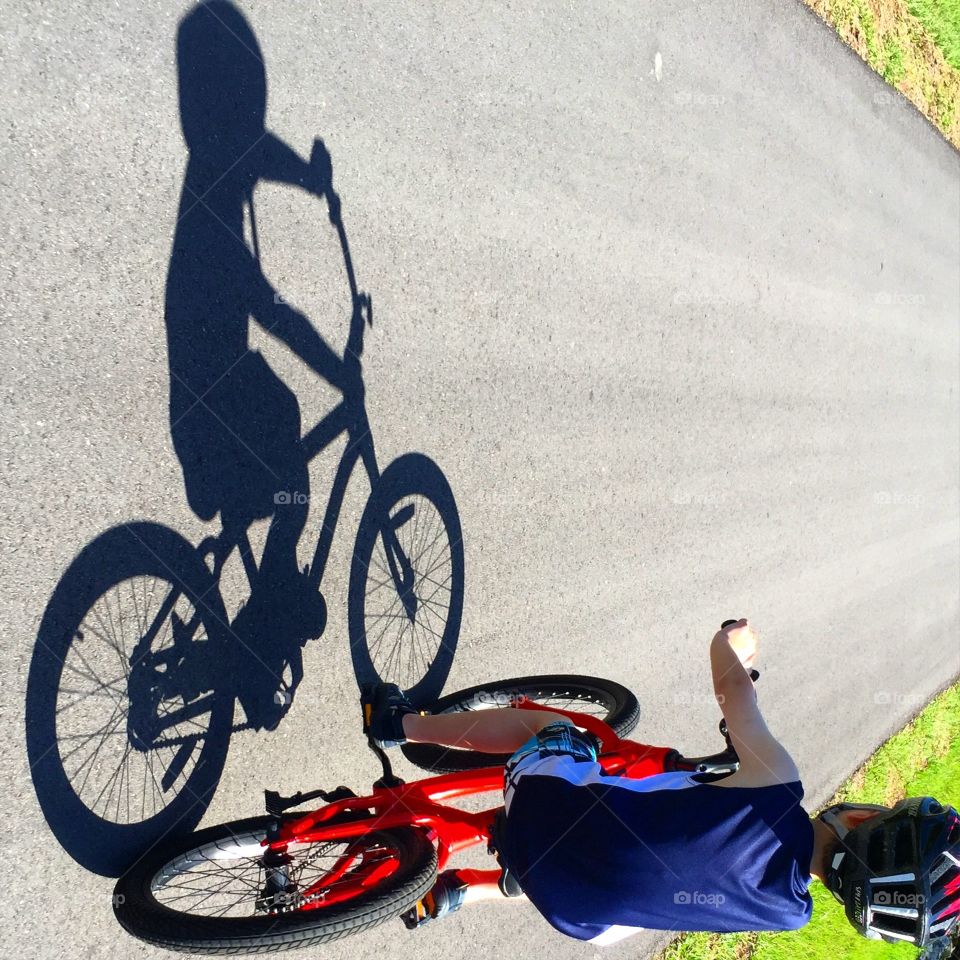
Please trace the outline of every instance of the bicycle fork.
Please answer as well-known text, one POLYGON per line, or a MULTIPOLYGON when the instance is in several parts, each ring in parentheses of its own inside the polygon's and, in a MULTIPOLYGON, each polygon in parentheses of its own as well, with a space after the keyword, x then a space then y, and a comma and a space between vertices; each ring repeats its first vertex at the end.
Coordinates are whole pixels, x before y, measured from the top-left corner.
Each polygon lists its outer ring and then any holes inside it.
POLYGON ((417 613, 418 601, 414 588, 415 584, 415 574, 411 563, 400 545, 396 531, 413 517, 415 510, 414 504, 408 504, 396 513, 394 517, 385 516, 383 519, 382 538, 389 569, 405 612, 410 622, 414 622, 417 613))

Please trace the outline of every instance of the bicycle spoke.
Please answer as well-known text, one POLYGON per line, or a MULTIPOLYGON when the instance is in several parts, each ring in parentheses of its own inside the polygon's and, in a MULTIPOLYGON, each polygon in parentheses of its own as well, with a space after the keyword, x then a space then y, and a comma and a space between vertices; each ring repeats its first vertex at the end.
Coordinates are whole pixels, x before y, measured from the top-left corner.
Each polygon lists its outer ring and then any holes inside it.
MULTIPOLYGON (((120 823, 142 822, 167 806, 191 778, 213 715, 213 697, 180 693, 176 670, 183 669, 187 677, 190 665, 182 666, 178 658, 157 656, 174 645, 174 614, 185 624, 201 624, 194 602, 181 588, 154 576, 134 576, 111 585, 86 612, 63 658, 63 676, 69 681, 58 687, 55 711, 61 765, 74 793, 89 810, 104 819, 120 823), (131 658, 136 649, 136 682, 131 688, 131 658), (133 697, 141 697, 144 702, 130 704, 133 697), (129 739, 135 728, 139 741, 129 739), (171 780, 165 791, 163 776, 171 780), (138 718, 128 731, 128 721, 138 718)), ((204 634, 202 627, 187 640, 204 634)))
POLYGON ((401 607, 400 597, 397 595, 387 612, 379 616, 386 621, 380 633, 371 642, 368 638, 368 647, 372 655, 373 651, 380 643, 391 625, 390 621, 393 619, 400 619, 405 622, 408 619, 405 613, 393 613, 395 608, 401 607))
MULTIPOLYGON (((90 757, 87 758, 76 771, 77 775, 88 763, 89 766, 77 794, 81 797, 85 787, 91 773, 95 768, 95 761, 107 740, 101 738, 96 748, 90 757)), ((122 715, 115 720, 111 717, 112 729, 124 719, 122 715)), ((117 714, 116 708, 113 717, 117 714)))
POLYGON ((386 579, 381 581, 374 581, 368 577, 367 586, 373 585, 371 589, 367 589, 365 593, 365 598, 370 596, 378 590, 388 585, 393 586, 394 583, 392 575, 386 579))
POLYGON ((542 706, 560 710, 569 710, 603 718, 608 715, 608 705, 601 694, 592 698, 584 691, 572 696, 553 689, 539 689, 528 687, 511 691, 507 689, 492 691, 488 694, 484 691, 477 692, 471 700, 452 705, 448 710, 471 712, 492 709, 512 708, 511 695, 521 695, 542 706))
MULTIPOLYGON (((436 587, 427 598, 422 596, 419 598, 421 603, 427 603, 439 608, 439 603, 434 603, 434 598, 439 591, 444 588, 440 587, 436 587)), ((446 588, 448 593, 451 592, 449 588, 446 588)), ((447 608, 449 608, 449 601, 447 604, 447 608)))
POLYGON ((439 559, 434 563, 426 568, 423 572, 419 574, 422 577, 429 577, 446 558, 448 551, 444 551, 444 556, 439 559))
POLYGON ((128 666, 126 657, 124 651, 117 647, 116 643, 105 636, 101 631, 103 628, 102 619, 98 613, 97 618, 102 626, 100 631, 90 624, 86 618, 81 624, 81 632, 86 636, 89 632, 102 641, 116 653, 123 673, 121 679, 126 679, 128 675, 128 666))
POLYGON ((433 592, 429 595, 432 597, 440 590, 444 590, 448 593, 452 593, 452 586, 453 573, 452 569, 444 581, 438 581, 429 576, 423 575, 418 576, 421 584, 428 583, 434 587, 433 592))
MULTIPOLYGON (((120 678, 104 683, 98 679, 93 668, 89 663, 82 653, 73 646, 70 651, 75 653, 76 657, 87 670, 86 674, 74 665, 64 661, 64 669, 70 669, 80 676, 85 678, 94 683, 96 689, 108 688, 112 689, 111 684, 117 682, 125 678, 120 678)), ((121 702, 123 698, 122 694, 116 702, 121 702)))
MULTIPOLYGON (((256 833, 235 835, 188 852, 165 865, 153 878, 152 889, 157 902, 170 910, 195 916, 231 916, 239 919, 256 917, 255 906, 265 883, 259 845, 264 833, 258 829, 256 833), (249 853, 250 849, 257 849, 256 856, 249 853)), ((304 891, 319 885, 317 893, 324 895, 331 890, 357 882, 354 875, 359 867, 367 870, 392 856, 392 850, 385 846, 382 838, 371 836, 368 847, 352 856, 352 867, 340 878, 325 885, 324 878, 342 859, 348 848, 355 847, 356 839, 310 844, 297 844, 287 848, 291 859, 287 873, 295 890, 304 891)))
POLYGON ((382 679, 394 681, 407 690, 414 687, 427 675, 443 646, 454 586, 453 553, 443 515, 429 497, 417 494, 403 497, 391 507, 391 516, 413 507, 412 514, 395 532, 398 564, 409 563, 413 576, 413 598, 415 615, 410 618, 405 602, 399 595, 395 578, 389 569, 393 558, 387 555, 382 535, 375 539, 368 562, 367 577, 364 587, 364 640, 373 667, 382 679))

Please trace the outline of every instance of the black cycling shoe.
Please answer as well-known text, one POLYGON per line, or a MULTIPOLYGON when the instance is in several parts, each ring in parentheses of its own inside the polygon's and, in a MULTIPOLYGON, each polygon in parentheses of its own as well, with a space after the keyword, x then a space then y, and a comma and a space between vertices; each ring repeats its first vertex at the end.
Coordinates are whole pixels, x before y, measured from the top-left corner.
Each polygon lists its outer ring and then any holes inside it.
POLYGON ((442 918, 460 909, 464 901, 468 884, 463 883, 458 877, 455 870, 448 870, 438 875, 436 883, 430 891, 401 917, 407 929, 417 929, 434 920, 442 918))
POLYGON ((390 683, 361 685, 361 704, 363 712, 363 732, 372 739, 377 746, 385 749, 403 744, 406 740, 402 725, 403 716, 418 712, 398 685, 390 683))

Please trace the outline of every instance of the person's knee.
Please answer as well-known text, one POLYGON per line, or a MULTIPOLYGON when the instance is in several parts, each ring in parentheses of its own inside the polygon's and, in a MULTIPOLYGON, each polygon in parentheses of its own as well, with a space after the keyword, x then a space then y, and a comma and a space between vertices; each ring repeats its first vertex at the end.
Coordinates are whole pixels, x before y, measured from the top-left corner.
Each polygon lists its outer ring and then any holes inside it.
POLYGON ((533 723, 531 729, 531 733, 538 733, 546 727, 556 724, 567 724, 573 726, 573 722, 567 717, 547 711, 534 711, 538 714, 533 723))

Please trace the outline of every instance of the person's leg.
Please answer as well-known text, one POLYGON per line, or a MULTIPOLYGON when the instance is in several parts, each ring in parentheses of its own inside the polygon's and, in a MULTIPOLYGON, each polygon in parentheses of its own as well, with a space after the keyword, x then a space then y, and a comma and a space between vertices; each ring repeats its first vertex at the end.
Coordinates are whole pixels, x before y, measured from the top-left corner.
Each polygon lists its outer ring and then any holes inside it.
POLYGON ((409 742, 425 742, 488 753, 512 753, 540 730, 551 723, 569 721, 561 715, 549 711, 502 708, 467 712, 424 716, 413 712, 402 718, 403 732, 409 742))
POLYGON ((487 900, 498 900, 519 901, 526 902, 526 895, 513 896, 508 898, 504 896, 496 881, 479 883, 473 883, 468 886, 465 893, 464 904, 487 900))
MULTIPOLYGON (((505 899, 496 881, 478 879, 475 875, 479 871, 471 870, 460 871, 454 870, 447 870, 439 874, 433 888, 421 899, 402 915, 403 922, 411 930, 458 912, 464 905, 486 900, 501 900, 505 899)), ((509 898, 526 901, 523 894, 509 898)))

